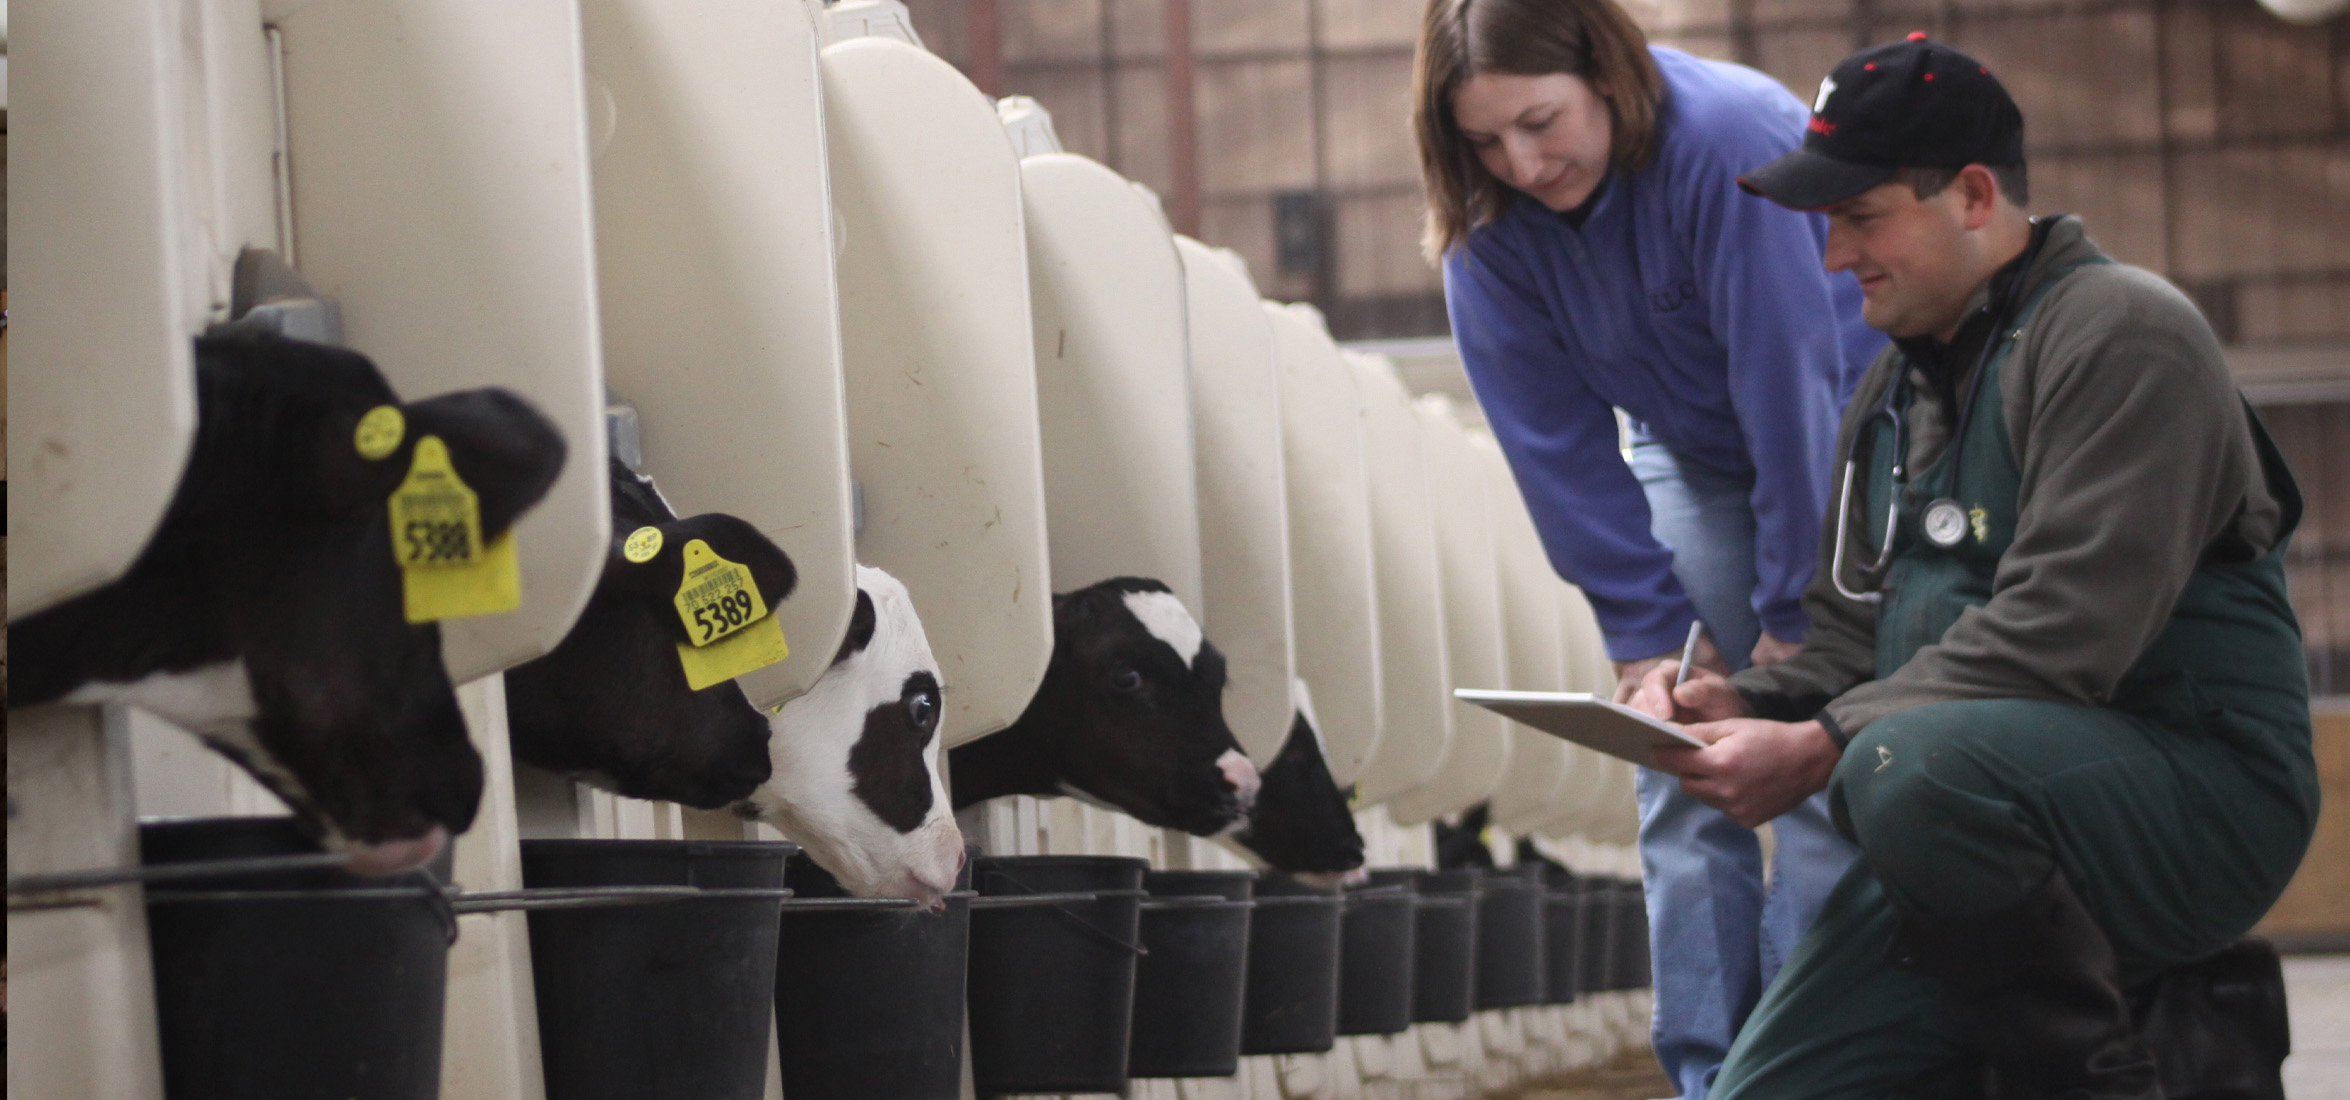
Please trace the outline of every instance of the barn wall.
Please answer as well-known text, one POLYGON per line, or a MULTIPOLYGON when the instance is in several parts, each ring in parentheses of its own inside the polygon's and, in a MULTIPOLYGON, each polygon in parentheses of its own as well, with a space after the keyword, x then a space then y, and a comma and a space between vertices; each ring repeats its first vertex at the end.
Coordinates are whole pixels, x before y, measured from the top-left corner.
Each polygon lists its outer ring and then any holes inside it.
MULTIPOLYGON (((2097 239, 2121 259, 2164 273, 2189 289, 2230 344, 2350 340, 2350 31, 2340 19, 2312 28, 2281 23, 2251 0, 1939 0, 1632 0, 1628 5, 1658 43, 1761 67, 1807 102, 1827 68, 1853 49, 1922 28, 1984 58, 2014 92, 2027 117, 2035 211, 2080 213, 2097 239)), ((1439 277, 1420 257, 1418 165, 1408 129, 1410 68, 1422 0, 1189 0, 1203 241, 1240 250, 1269 297, 1314 301, 1342 340, 1445 333, 1439 277)), ((994 11, 1001 93, 1033 94, 1052 110, 1065 144, 1165 193, 1171 191, 1164 31, 1167 0, 917 0, 911 5, 926 44, 975 75, 971 22, 983 8, 994 11)))

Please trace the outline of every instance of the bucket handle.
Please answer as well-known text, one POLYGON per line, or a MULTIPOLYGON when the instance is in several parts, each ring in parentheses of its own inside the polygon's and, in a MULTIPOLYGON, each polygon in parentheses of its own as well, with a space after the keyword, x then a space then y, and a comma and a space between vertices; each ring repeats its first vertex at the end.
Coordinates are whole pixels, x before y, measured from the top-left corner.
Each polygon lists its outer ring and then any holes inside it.
MULTIPOLYGON (((797 897, 783 902, 783 908, 788 911, 828 910, 833 911, 889 911, 924 908, 923 903, 915 899, 902 897, 825 897, 797 897)), ((945 896, 952 898, 976 898, 972 891, 954 891, 945 896)))
POLYGON ((575 909, 660 903, 687 900, 760 899, 788 899, 794 895, 789 888, 774 887, 709 888, 679 885, 542 887, 500 891, 452 891, 452 907, 456 913, 483 913, 575 909))
POLYGON ((1056 894, 1037 893, 1009 873, 999 869, 991 869, 988 873, 1020 890, 1021 894, 982 896, 973 899, 974 908, 1048 907, 1057 915, 1075 925, 1089 936, 1139 957, 1146 957, 1151 953, 1140 944, 1126 941, 1094 925, 1067 908, 1069 903, 1120 897, 1148 897, 1147 891, 1139 889, 1112 889, 1056 894), (1029 905, 1005 904, 1013 901, 1025 902, 1029 905), (983 904, 992 901, 996 904, 983 904))

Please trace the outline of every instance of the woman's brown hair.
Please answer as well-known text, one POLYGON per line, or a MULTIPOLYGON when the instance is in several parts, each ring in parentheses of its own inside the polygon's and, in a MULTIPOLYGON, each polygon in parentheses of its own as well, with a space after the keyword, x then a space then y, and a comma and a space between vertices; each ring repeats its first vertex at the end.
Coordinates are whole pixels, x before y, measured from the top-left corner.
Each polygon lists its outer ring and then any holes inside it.
POLYGON ((1429 0, 1415 60, 1413 124, 1420 154, 1427 207, 1422 247, 1433 263, 1465 240, 1471 230, 1494 221, 1506 207, 1512 190, 1486 170, 1454 118, 1451 99, 1462 83, 1479 72, 1530 75, 1569 73, 1588 81, 1605 96, 1612 120, 1612 165, 1633 171, 1646 167, 1655 156, 1657 108, 1663 97, 1663 82, 1641 30, 1615 0, 1429 0))

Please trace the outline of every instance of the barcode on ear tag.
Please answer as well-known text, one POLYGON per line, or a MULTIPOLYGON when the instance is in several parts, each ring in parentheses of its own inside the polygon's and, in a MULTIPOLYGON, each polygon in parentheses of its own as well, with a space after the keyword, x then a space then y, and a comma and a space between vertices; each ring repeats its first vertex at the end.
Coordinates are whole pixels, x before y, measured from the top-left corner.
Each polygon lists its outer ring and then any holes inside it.
POLYGON ((689 540, 682 551, 683 575, 674 603, 689 640, 677 646, 690 688, 698 690, 784 660, 789 652, 778 618, 770 614, 749 568, 721 557, 702 539, 689 540))

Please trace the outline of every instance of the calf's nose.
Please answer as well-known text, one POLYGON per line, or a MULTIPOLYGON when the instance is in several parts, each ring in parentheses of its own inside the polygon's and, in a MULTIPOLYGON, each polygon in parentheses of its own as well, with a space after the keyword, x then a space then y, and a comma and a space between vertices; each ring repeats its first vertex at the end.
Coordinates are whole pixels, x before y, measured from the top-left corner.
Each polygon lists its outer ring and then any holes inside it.
POLYGON ((446 844, 448 836, 445 828, 436 824, 420 837, 391 840, 374 844, 352 842, 349 846, 349 868, 353 873, 365 876, 382 876, 413 870, 432 860, 446 844))
POLYGON ((1245 756, 1236 750, 1227 750, 1217 758, 1217 765, 1226 782, 1233 790, 1241 812, 1245 814, 1252 809, 1261 785, 1261 779, 1257 770, 1245 756))

